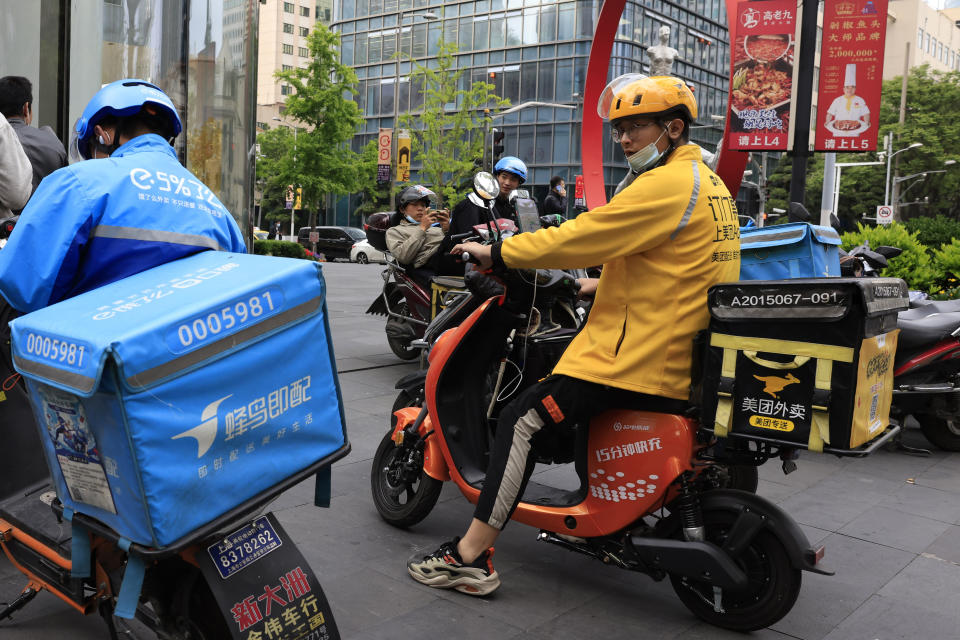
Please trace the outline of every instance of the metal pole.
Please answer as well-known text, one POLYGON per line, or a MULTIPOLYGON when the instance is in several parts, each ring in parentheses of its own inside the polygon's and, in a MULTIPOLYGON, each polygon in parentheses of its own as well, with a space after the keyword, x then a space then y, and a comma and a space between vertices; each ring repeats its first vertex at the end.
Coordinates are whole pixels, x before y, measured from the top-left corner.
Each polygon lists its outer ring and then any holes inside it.
POLYGON ((765 191, 766 183, 767 161, 766 152, 761 152, 760 175, 758 181, 758 190, 759 208, 757 225, 762 228, 764 226, 765 218, 765 191))
MULTIPOLYGON (((902 131, 905 120, 906 103, 909 71, 910 47, 910 41, 908 40, 905 45, 905 51, 904 68, 902 80, 899 119, 900 131, 902 131)), ((893 221, 900 221, 900 216, 898 203, 899 183, 894 180, 892 191, 893 221)), ((896 177, 899 164, 899 158, 894 167, 894 178, 896 177)))
POLYGON ((832 213, 838 216, 839 202, 840 183, 843 167, 835 164, 835 169, 834 192, 832 200, 832 213))
POLYGON ((886 173, 885 186, 884 205, 889 206, 890 202, 889 198, 890 188, 890 177, 892 154, 892 132, 888 132, 884 139, 886 152, 886 173))
MULTIPOLYGON (((396 136, 399 114, 399 96, 400 66, 402 58, 401 52, 403 19, 405 10, 399 10, 398 15, 397 40, 396 56, 397 54, 394 90, 394 119, 392 141, 396 136)), ((390 210, 396 210, 395 181, 396 177, 392 161, 393 154, 393 150, 391 145, 390 182, 390 210)), ((411 30, 411 39, 412 41, 413 35, 411 30)))
POLYGON ((790 201, 804 204, 807 162, 810 155, 809 144, 811 110, 816 49, 818 6, 819 2, 812 0, 803 0, 801 23, 801 39, 800 50, 797 62, 799 68, 797 90, 797 100, 796 121, 793 146, 793 157, 790 190, 790 201))
POLYGON ((829 152, 824 155, 824 179, 822 187, 820 218, 820 224, 824 226, 830 226, 830 214, 835 210, 834 198, 835 186, 836 182, 835 153, 829 152))

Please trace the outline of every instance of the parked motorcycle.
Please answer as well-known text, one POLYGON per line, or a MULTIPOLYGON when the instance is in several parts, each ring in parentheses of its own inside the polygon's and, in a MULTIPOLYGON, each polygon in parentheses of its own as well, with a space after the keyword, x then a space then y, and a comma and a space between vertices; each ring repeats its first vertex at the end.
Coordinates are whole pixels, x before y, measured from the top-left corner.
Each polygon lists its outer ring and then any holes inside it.
MULTIPOLYGON (((776 622, 791 610, 801 587, 801 570, 828 574, 818 566, 824 548, 813 549, 795 521, 779 507, 749 492, 723 488, 726 458, 723 448, 699 436, 695 421, 686 416, 623 410, 611 406, 592 420, 571 448, 581 487, 569 492, 530 481, 512 519, 540 530, 539 539, 618 567, 647 574, 657 581, 668 577, 679 598, 695 615, 717 626, 740 631, 760 629, 776 622)), ((570 285, 570 275, 560 271, 507 270, 499 275, 507 289, 501 297, 488 299, 458 327, 443 334, 430 351, 423 408, 402 408, 375 453, 371 478, 373 498, 382 519, 393 525, 406 528, 423 520, 435 506, 443 481, 452 480, 469 501, 477 502, 496 425, 486 387, 478 383, 508 355, 510 342, 529 325, 533 298, 558 293, 570 285)))
MULTIPOLYGON (((411 343, 421 338, 433 318, 464 291, 463 277, 454 276, 431 276, 429 290, 394 259, 386 244, 386 232, 393 223, 394 214, 381 212, 370 215, 364 226, 369 243, 386 255, 387 267, 382 273, 384 286, 380 294, 371 304, 365 313, 388 316, 385 329, 391 350, 401 359, 412 360, 421 355, 420 347, 411 343)), ((505 237, 517 232, 517 227, 511 220, 495 219, 492 210, 492 203, 499 193, 499 187, 495 178, 489 173, 481 172, 475 176, 472 198, 490 213, 489 221, 475 227, 474 233, 482 238, 505 237)))
MULTIPOLYGON (((911 415, 920 426, 925 437, 934 445, 948 451, 960 451, 960 300, 938 301, 929 300, 919 292, 910 292, 911 308, 899 313, 897 325, 900 330, 894 366, 894 385, 891 416, 902 422, 911 415)), ((871 277, 887 266, 887 260, 901 254, 900 248, 883 246, 871 249, 867 242, 850 250, 841 260, 841 270, 844 275, 871 277)))

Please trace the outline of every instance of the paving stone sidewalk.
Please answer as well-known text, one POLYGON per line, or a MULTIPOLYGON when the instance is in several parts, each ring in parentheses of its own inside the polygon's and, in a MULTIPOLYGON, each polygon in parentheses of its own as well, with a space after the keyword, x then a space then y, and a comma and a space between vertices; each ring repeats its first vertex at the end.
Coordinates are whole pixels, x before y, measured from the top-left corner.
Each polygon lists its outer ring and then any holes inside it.
MULTIPOLYGON (((424 522, 405 532, 382 523, 371 502, 369 476, 372 456, 386 430, 397 379, 415 367, 400 362, 388 351, 381 319, 363 315, 382 282, 377 265, 324 264, 329 290, 328 304, 353 452, 334 467, 331 509, 312 507, 312 483, 303 483, 284 494, 272 507, 323 583, 343 638, 360 640, 448 636, 460 639, 654 639, 743 638, 698 622, 677 599, 668 581, 656 583, 647 577, 608 567, 590 559, 535 540, 536 530, 513 523, 504 531, 494 560, 504 584, 494 596, 484 600, 424 587, 409 579, 403 563, 411 555, 432 550, 439 542, 463 532, 473 509, 450 484, 444 488, 439 504, 424 522)), ((759 493, 784 507, 802 526, 812 543, 826 545, 825 565, 837 572, 831 577, 805 573, 798 602, 790 614, 773 627, 751 634, 757 638, 835 640, 947 639, 960 637, 960 608, 956 604, 960 586, 960 455, 934 451, 928 458, 881 451, 866 459, 841 459, 804 453, 797 471, 785 477, 773 461, 762 467, 759 493)), ((49 594, 43 594, 13 621, 0 623, 0 638, 106 638, 100 619, 81 619, 49 594)), ((6 560, 0 561, 0 601, 13 598, 24 582, 6 560)), ((543 468, 538 481, 561 485, 570 478, 564 469, 543 468)), ((909 444, 928 446, 917 430, 907 435, 909 444)))

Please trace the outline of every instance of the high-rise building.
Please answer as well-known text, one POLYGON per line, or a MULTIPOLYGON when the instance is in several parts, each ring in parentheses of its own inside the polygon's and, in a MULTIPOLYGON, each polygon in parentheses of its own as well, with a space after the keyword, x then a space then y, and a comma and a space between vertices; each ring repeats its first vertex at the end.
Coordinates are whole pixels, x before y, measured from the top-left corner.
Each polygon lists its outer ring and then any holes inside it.
POLYGON ((946 3, 947 8, 939 11, 923 0, 896 0, 889 3, 883 76, 884 80, 903 75, 905 65, 910 68, 926 64, 933 70, 944 71, 960 71, 960 8, 949 8, 960 6, 960 0, 946 3), (910 46, 908 59, 906 45, 909 41, 910 46))
MULTIPOLYGON (((527 185, 541 202, 546 195, 551 175, 561 175, 572 186, 575 175, 581 171, 580 126, 584 109, 596 109, 596 105, 581 104, 588 58, 601 0, 335 0, 333 28, 341 34, 343 62, 356 70, 359 80, 357 99, 366 118, 363 130, 353 139, 353 148, 358 151, 384 127, 396 127, 397 113, 416 112, 423 98, 405 79, 410 70, 410 56, 423 64, 436 54, 440 40, 458 44, 458 64, 466 83, 482 80, 494 83, 498 94, 517 105, 530 101, 565 104, 576 108, 532 107, 498 118, 496 126, 504 131, 504 154, 520 156, 531 170, 527 185)), ((713 151, 723 128, 709 116, 725 113, 729 66, 729 39, 723 0, 629 0, 626 5, 611 58, 609 76, 649 70, 645 50, 657 43, 660 26, 670 27, 670 45, 679 51, 672 72, 694 86, 701 113, 692 139, 713 151)), ((605 180, 611 190, 625 173, 627 164, 610 138, 603 140, 606 165, 605 180)), ((349 217, 360 201, 360 195, 339 200, 335 217, 336 224, 357 223, 349 217)), ((414 181, 419 162, 411 159, 414 181)))
POLYGON ((259 29, 257 83, 257 113, 256 118, 258 131, 284 122, 283 109, 286 95, 292 94, 292 87, 276 79, 274 72, 306 66, 310 60, 307 38, 317 21, 329 26, 332 17, 334 0, 261 0, 259 11, 259 29))

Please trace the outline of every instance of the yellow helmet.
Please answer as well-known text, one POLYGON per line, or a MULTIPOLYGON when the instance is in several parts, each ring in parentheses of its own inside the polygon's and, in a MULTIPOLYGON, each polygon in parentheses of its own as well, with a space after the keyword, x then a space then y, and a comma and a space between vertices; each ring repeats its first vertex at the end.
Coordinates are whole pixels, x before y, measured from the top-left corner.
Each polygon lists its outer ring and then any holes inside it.
POLYGON ((676 111, 684 115, 690 123, 697 118, 698 113, 696 101, 691 90, 683 80, 670 76, 649 76, 634 73, 622 75, 610 82, 604 90, 598 104, 598 112, 601 118, 612 121, 631 116, 656 116, 676 111))

